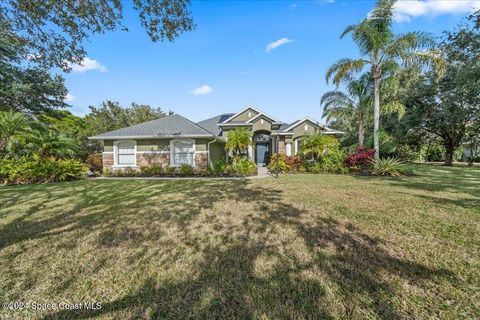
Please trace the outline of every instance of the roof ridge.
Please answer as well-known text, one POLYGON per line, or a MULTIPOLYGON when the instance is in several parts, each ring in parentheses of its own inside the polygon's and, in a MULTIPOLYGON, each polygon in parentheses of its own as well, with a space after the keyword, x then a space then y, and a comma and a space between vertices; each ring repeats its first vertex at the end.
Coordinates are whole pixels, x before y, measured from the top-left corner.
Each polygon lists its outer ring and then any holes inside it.
POLYGON ((197 127, 213 135, 213 133, 212 133, 196 123, 189 119, 178 114, 176 115, 180 117, 185 120, 186 120, 197 127))

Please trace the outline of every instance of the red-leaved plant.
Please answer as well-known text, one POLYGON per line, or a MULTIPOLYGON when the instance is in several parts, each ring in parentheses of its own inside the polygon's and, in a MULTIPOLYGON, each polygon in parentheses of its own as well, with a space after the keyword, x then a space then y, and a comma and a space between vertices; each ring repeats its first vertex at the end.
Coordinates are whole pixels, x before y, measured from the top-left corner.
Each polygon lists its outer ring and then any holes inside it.
POLYGON ((345 160, 345 164, 348 168, 353 169, 367 169, 372 166, 374 156, 375 152, 375 149, 367 149, 363 147, 360 147, 357 151, 357 152, 351 155, 347 156, 345 160))

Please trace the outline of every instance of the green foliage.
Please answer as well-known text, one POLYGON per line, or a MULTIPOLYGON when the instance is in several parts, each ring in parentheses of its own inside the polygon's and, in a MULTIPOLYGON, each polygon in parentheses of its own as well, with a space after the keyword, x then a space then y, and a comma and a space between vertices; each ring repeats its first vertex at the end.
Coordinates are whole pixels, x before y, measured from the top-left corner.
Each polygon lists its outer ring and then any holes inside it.
POLYGON ((194 26, 189 8, 190 0, 174 0, 170 1, 156 0, 135 0, 126 2, 118 1, 86 1, 57 0, 53 1, 33 1, 26 3, 15 1, 0 1, 0 21, 5 23, 2 29, 18 33, 18 41, 24 44, 21 57, 31 63, 37 63, 46 68, 58 67, 68 71, 71 63, 79 63, 87 54, 82 44, 93 34, 99 34, 119 29, 128 30, 124 23, 124 11, 126 7, 137 11, 142 25, 152 41, 167 40, 172 41, 184 32, 192 30, 194 26))
POLYGON ((223 160, 218 160, 211 164, 208 169, 208 173, 212 176, 220 176, 224 174, 225 174, 226 167, 227 165, 225 161, 223 160))
MULTIPOLYGON (((401 65, 410 67, 415 66, 435 64, 441 66, 443 60, 431 49, 434 42, 429 34, 422 32, 411 32, 397 36, 392 32, 393 15, 395 0, 379 0, 374 8, 367 17, 357 24, 349 25, 340 37, 350 34, 353 40, 358 47, 361 55, 359 59, 342 58, 335 63, 327 70, 326 77, 327 82, 331 79, 338 86, 346 79, 351 78, 353 74, 360 72, 367 66, 371 67, 374 97, 373 101, 374 139, 375 158, 379 158, 380 150, 378 133, 379 129, 381 88, 382 79, 395 73, 401 65)), ((384 109, 398 109, 400 103, 389 95, 391 105, 384 109)))
POLYGON ((153 165, 146 166, 142 166, 140 167, 140 171, 142 176, 157 176, 161 175, 164 171, 162 165, 160 164, 151 164, 153 165))
POLYGON ((226 150, 233 152, 234 156, 238 158, 245 153, 248 147, 252 142, 252 135, 249 129, 243 128, 236 128, 236 129, 228 131, 227 136, 227 142, 225 146, 226 150))
POLYGON ((321 165, 323 173, 344 174, 348 173, 348 169, 345 165, 345 159, 346 155, 344 151, 339 148, 332 148, 325 153, 320 155, 318 162, 321 165))
POLYGON ((47 128, 43 128, 36 131, 35 134, 30 136, 29 141, 25 146, 27 152, 40 155, 45 157, 50 156, 59 157, 57 158, 73 157, 79 154, 80 150, 79 147, 73 139, 66 136, 65 135, 49 129, 47 128))
POLYGON ((99 107, 89 106, 90 111, 84 118, 87 133, 89 136, 98 134, 104 132, 122 128, 148 121, 158 119, 168 115, 160 108, 147 105, 140 105, 133 102, 130 107, 123 107, 117 102, 107 100, 102 102, 99 107))
POLYGON ((127 167, 123 168, 117 168, 113 170, 113 175, 117 177, 134 177, 138 175, 138 174, 135 168, 130 167, 127 167))
POLYGON ((178 169, 174 166, 167 166, 165 170, 166 173, 170 174, 174 174, 177 170, 178 169))
POLYGON ((378 159, 374 160, 372 174, 376 175, 387 176, 392 176, 397 177, 402 175, 404 171, 402 169, 402 161, 401 163, 398 159, 392 158, 385 158, 383 159, 378 159))
POLYGON ((187 176, 192 176, 194 174, 194 170, 192 166, 188 164, 182 164, 179 169, 179 171, 180 175, 187 176))
POLYGON ((322 133, 314 133, 316 134, 311 134, 302 139, 301 151, 304 156, 310 156, 312 160, 318 159, 319 156, 324 153, 333 148, 337 148, 339 145, 338 139, 333 136, 321 134, 322 133))
POLYGON ((22 149, 31 133, 31 124, 33 120, 28 116, 22 113, 15 112, 11 111, 3 112, 0 111, 0 157, 9 157, 20 154, 22 149))
MULTIPOLYGON (((287 156, 284 154, 278 154, 278 173, 294 173, 298 172, 303 165, 303 159, 299 156, 287 156)), ((277 154, 272 155, 269 163, 267 167, 270 172, 276 172, 277 168, 277 154)))
POLYGON ((102 175, 106 177, 108 177, 112 175, 112 169, 108 167, 104 167, 102 171, 102 175))
POLYGON ((64 101, 67 91, 65 87, 63 77, 53 75, 46 69, 33 66, 30 59, 24 64, 27 53, 26 51, 28 44, 23 38, 11 30, 11 25, 8 21, 1 19, 2 13, 0 4, 0 84, 0 111, 5 111, 10 110, 34 114, 38 114, 44 112, 51 112, 59 108, 64 108, 68 106, 64 101))
POLYGON ((257 172, 256 164, 249 160, 245 159, 236 159, 230 164, 226 166, 225 171, 227 174, 237 176, 248 176, 255 175, 257 172))
POLYGON ((18 184, 41 183, 48 182, 72 180, 80 178, 84 176, 86 172, 86 168, 79 160, 73 159, 56 159, 52 157, 41 157, 37 155, 33 156, 23 157, 16 159, 8 159, 6 158, 0 159, 0 184, 18 184))

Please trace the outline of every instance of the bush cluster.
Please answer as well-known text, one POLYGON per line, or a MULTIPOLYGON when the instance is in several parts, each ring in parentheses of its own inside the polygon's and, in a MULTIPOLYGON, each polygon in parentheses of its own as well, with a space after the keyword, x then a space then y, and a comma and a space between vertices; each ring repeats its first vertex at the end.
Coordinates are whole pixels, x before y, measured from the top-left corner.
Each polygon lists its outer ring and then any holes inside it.
POLYGON ((57 159, 53 157, 41 157, 37 155, 18 158, 20 159, 0 159, 0 184, 26 184, 33 183, 56 182, 78 179, 84 176, 87 168, 78 159, 57 159))
POLYGON ((168 166, 164 167, 160 164, 155 164, 148 166, 141 166, 139 171, 138 171, 131 167, 111 169, 109 168, 103 168, 103 176, 128 177, 138 176, 149 177, 159 177, 163 176, 168 177, 187 176, 248 176, 255 175, 257 171, 256 165, 251 161, 244 159, 238 159, 229 164, 222 160, 218 160, 207 169, 201 170, 195 168, 188 164, 184 164, 179 167, 168 166))
POLYGON ((278 163, 277 160, 277 155, 273 155, 267 167, 270 172, 276 172, 277 168, 280 173, 311 173, 315 174, 322 173, 331 173, 344 174, 349 172, 344 163, 345 154, 340 148, 331 148, 318 156, 315 160, 307 160, 299 156, 287 156, 283 154, 278 155, 278 163))
POLYGON ((348 169, 352 171, 368 172, 372 170, 373 165, 373 161, 375 153, 375 149, 367 149, 361 146, 356 153, 350 155, 345 158, 345 164, 348 169))

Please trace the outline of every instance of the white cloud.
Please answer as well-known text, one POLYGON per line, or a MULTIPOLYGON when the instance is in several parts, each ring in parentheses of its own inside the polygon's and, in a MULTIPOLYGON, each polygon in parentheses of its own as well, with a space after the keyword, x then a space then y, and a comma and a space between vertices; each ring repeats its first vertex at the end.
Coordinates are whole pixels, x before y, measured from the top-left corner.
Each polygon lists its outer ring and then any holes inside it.
POLYGON ((295 41, 291 39, 285 37, 275 41, 267 45, 265 49, 266 52, 269 52, 285 44, 290 43, 295 41))
POLYGON ((196 88, 188 92, 191 94, 197 96, 208 94, 212 92, 214 90, 208 85, 203 85, 201 86, 196 88))
POLYGON ((82 73, 93 70, 97 70, 101 72, 108 72, 107 68, 98 61, 94 59, 88 58, 90 57, 85 57, 80 64, 69 64, 69 65, 73 72, 82 73))
POLYGON ((252 71, 250 70, 242 70, 237 73, 240 75, 248 75, 252 73, 252 71))
POLYGON ((76 96, 72 95, 74 94, 67 93, 67 94, 64 100, 66 102, 70 102, 76 99, 76 96))
POLYGON ((394 6, 395 13, 394 20, 398 22, 409 22, 413 18, 421 16, 437 16, 447 14, 462 14, 471 12, 480 9, 480 0, 441 0, 443 1, 435 0, 402 0, 397 2, 394 6))

